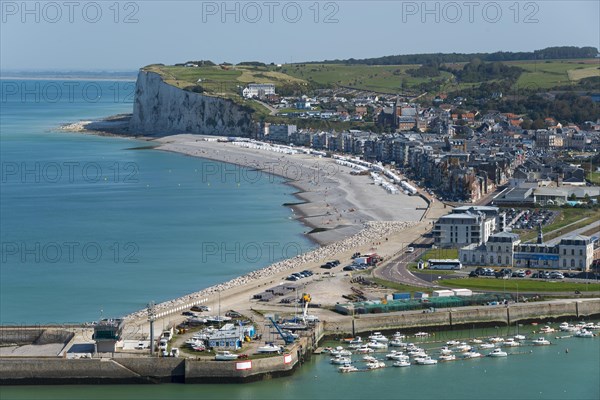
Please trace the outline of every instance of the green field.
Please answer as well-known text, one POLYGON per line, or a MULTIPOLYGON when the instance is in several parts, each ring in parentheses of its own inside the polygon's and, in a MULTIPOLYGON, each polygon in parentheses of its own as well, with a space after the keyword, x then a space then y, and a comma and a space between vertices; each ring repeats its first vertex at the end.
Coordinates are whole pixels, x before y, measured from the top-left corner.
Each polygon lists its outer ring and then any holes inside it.
POLYGON ((549 281, 522 279, 511 279, 479 278, 469 278, 467 279, 456 279, 440 280, 439 284, 443 286, 485 290, 503 292, 501 291, 516 292, 571 292, 580 291, 581 293, 588 292, 596 292, 600 291, 600 283, 589 284, 583 283, 574 283, 562 281, 549 281))
POLYGON ((393 94, 412 89, 420 84, 433 80, 445 83, 453 76, 449 73, 443 71, 439 77, 431 78, 416 78, 409 75, 406 71, 410 69, 417 69, 419 65, 392 65, 378 66, 335 64, 292 64, 283 66, 282 72, 297 78, 308 81, 312 81, 322 85, 333 85, 393 94))
POLYGON ((594 76, 600 77, 600 64, 598 60, 553 60, 555 61, 523 62, 507 62, 507 64, 517 66, 524 69, 526 72, 522 73, 515 86, 519 88, 529 88, 533 89, 540 88, 548 88, 569 85, 581 79, 594 76))
POLYGON ((591 182, 596 185, 600 185, 600 172, 590 172, 589 174, 588 172, 587 179, 591 182))

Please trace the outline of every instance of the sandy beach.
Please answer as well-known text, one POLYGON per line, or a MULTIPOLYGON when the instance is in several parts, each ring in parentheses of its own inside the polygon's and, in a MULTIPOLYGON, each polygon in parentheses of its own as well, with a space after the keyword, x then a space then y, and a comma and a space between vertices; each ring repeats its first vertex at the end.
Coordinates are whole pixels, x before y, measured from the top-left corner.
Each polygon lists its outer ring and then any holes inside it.
MULTIPOLYGON (((223 283, 156 305, 154 309, 159 316, 157 324, 164 327, 180 322, 183 318, 179 310, 195 303, 210 304, 214 311, 220 306, 221 310, 234 309, 251 316, 256 302, 251 301, 253 295, 284 282, 285 277, 291 273, 307 269, 315 272, 314 276, 302 282, 303 289, 311 293, 316 302, 330 305, 343 300, 342 296, 350 291, 349 276, 338 271, 325 275, 319 265, 329 260, 338 259, 347 264, 354 252, 366 253, 375 252, 388 261, 431 228, 431 220, 440 214, 440 205, 436 204, 432 207, 421 196, 409 196, 402 193, 394 195, 375 185, 369 175, 350 175, 351 168, 339 165, 332 159, 306 154, 284 154, 274 151, 241 147, 230 142, 218 141, 216 137, 182 134, 158 138, 142 138, 157 150, 174 152, 218 162, 205 164, 202 178, 208 180, 225 179, 225 175, 233 175, 243 184, 251 184, 259 179, 281 184, 274 176, 282 177, 284 182, 294 187, 298 202, 284 205, 274 204, 273 207, 287 206, 293 209, 299 221, 305 224, 307 236, 319 244, 318 248, 290 259, 284 260, 223 283)), ((139 337, 142 332, 148 332, 146 309, 125 316, 129 325, 138 327, 132 331, 132 337, 139 337)), ((89 125, 84 122, 63 130, 97 134, 99 125, 95 123, 89 125)), ((291 311, 280 305, 261 303, 262 310, 291 311)), ((326 314, 329 319, 344 317, 326 310, 319 310, 318 314, 326 314)))

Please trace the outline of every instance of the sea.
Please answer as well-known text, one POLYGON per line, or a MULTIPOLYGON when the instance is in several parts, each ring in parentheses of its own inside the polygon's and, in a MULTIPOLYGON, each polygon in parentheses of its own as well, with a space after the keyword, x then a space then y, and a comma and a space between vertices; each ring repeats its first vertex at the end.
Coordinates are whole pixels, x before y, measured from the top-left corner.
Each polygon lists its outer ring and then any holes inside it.
POLYGON ((0 214, 1 218, 0 323, 20 325, 76 323, 121 316, 142 309, 150 302, 161 302, 191 293, 310 250, 315 246, 303 233, 309 229, 296 220, 292 210, 283 204, 295 202, 294 189, 276 176, 252 173, 232 165, 151 149, 147 141, 66 132, 59 129, 62 124, 131 112, 135 83, 130 81, 29 79, 25 80, 1 80, 0 150, 1 166, 0 214))
MULTIPOLYGON (((150 149, 147 141, 70 133, 56 129, 63 124, 131 112, 133 82, 101 80, 27 80, 1 80, 0 151, 2 174, 0 197, 0 236, 2 244, 0 271, 0 322, 5 325, 83 322, 118 316, 141 309, 150 301, 160 302, 219 283, 316 246, 302 234, 309 229, 298 222, 286 203, 294 202, 293 189, 278 177, 249 175, 230 165, 150 149)), ((291 376, 247 384, 223 385, 191 385, 175 384, 147 385, 27 386, 0 387, 0 399, 274 399, 340 400, 359 399, 600 399, 600 338, 584 339, 575 338, 557 339, 551 333, 552 346, 513 348, 508 358, 463 360, 432 366, 391 367, 373 371, 341 374, 325 354, 313 356, 291 376)), ((481 329, 436 332, 424 347, 439 347, 445 340, 514 334, 514 328, 496 327, 481 329)), ((526 325, 519 332, 534 337, 535 326, 526 325)))

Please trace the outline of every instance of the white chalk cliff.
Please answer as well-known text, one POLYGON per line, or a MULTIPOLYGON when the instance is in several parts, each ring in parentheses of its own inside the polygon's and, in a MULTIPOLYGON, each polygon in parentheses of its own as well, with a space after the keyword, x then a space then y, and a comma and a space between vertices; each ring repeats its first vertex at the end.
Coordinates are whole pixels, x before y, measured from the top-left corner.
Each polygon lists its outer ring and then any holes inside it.
POLYGON ((152 72, 140 70, 137 78, 133 112, 129 125, 129 131, 134 134, 161 136, 184 133, 231 136, 250 136, 256 129, 249 110, 228 99, 205 95, 177 88, 164 82, 159 74, 152 72))

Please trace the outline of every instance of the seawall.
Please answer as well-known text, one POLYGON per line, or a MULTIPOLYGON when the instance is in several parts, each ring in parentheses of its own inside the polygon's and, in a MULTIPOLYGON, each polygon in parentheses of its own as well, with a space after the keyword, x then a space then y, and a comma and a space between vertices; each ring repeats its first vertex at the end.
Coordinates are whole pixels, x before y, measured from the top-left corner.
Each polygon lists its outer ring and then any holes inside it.
POLYGON ((248 137, 256 131, 256 126, 251 117, 252 110, 242 106, 229 99, 187 91, 165 83, 158 73, 146 71, 141 69, 137 77, 133 109, 133 114, 129 122, 129 132, 136 135, 163 136, 185 133, 211 135, 234 136, 248 137))
POLYGON ((390 330, 395 329, 414 330, 424 328, 446 329, 455 327, 479 325, 510 325, 520 321, 541 320, 551 319, 591 317, 600 315, 600 299, 579 299, 575 300, 561 300, 537 303, 514 303, 507 306, 502 305, 494 306, 479 306, 456 308, 438 309, 434 312, 424 313, 420 311, 403 312, 384 314, 363 314, 343 321, 329 322, 324 323, 325 335, 352 334, 354 325, 354 332, 365 332, 375 330, 390 330))
POLYGON ((302 337, 284 354, 272 357, 227 362, 186 358, 119 357, 100 359, 28 358, 12 357, 0 358, 0 384, 8 385, 27 384, 93 384, 178 382, 183 383, 243 383, 289 375, 303 363, 324 336, 351 335, 353 320, 355 332, 382 330, 438 329, 465 326, 496 324, 513 324, 519 321, 570 318, 575 319, 600 316, 600 299, 579 299, 575 300, 558 300, 549 302, 513 304, 509 306, 482 306, 440 310, 430 313, 410 312, 373 315, 361 315, 355 318, 349 317, 339 321, 318 323, 311 334, 302 337))

